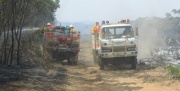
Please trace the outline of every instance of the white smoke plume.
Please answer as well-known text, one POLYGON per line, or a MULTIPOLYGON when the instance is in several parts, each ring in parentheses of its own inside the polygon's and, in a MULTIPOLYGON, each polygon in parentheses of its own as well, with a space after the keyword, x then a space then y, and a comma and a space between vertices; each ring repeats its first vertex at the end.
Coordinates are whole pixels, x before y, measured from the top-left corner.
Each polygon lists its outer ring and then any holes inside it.
POLYGON ((147 21, 149 20, 145 21, 142 21, 139 25, 138 23, 139 28, 139 32, 138 45, 138 59, 145 58, 150 58, 152 57, 152 53, 153 49, 158 48, 161 46, 165 45, 165 36, 163 35, 164 33, 159 29, 158 28, 156 24, 157 24, 159 23, 154 24, 150 24, 152 23, 147 21))

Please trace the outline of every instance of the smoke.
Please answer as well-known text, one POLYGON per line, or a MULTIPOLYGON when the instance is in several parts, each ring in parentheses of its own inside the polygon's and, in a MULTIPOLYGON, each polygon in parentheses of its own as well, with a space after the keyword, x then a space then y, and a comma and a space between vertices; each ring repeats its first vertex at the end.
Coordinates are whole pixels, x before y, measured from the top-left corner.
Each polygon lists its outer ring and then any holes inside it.
POLYGON ((145 19, 138 24, 139 28, 139 32, 138 45, 138 59, 145 58, 150 58, 152 57, 152 53, 153 49, 158 48, 161 46, 165 45, 165 40, 166 42, 165 36, 163 35, 164 33, 157 27, 159 27, 158 23, 156 23, 152 20, 145 20, 145 19))

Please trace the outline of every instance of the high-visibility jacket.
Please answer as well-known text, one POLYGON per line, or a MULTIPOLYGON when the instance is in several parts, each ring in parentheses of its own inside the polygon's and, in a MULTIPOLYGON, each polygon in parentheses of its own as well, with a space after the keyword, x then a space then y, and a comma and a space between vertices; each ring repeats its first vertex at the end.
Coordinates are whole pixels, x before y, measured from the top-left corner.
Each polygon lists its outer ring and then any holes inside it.
POLYGON ((76 30, 75 29, 71 29, 70 32, 72 33, 76 33, 76 30))
POLYGON ((100 30, 100 26, 99 25, 95 25, 92 30, 92 33, 98 32, 99 34, 100 30))
POLYGON ((72 29, 70 30, 71 34, 71 39, 76 40, 77 38, 76 32, 78 32, 74 29, 72 29))

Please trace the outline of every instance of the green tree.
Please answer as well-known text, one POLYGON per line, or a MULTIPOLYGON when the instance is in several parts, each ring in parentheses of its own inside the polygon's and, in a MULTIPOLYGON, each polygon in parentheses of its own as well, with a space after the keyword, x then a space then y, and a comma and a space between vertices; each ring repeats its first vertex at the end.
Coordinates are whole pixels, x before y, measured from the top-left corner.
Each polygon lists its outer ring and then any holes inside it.
POLYGON ((28 27, 41 26, 45 24, 50 21, 54 21, 54 13, 59 6, 59 0, 17 0, 0 0, 0 24, 1 22, 0 29, 0 37, 2 38, 3 35, 2 45, 0 46, 1 48, 1 57, 4 61, 2 62, 6 65, 11 65, 13 60, 14 54, 16 54, 17 58, 17 64, 19 65, 21 45, 24 45, 22 44, 21 43, 22 30, 24 27, 28 27), (14 51, 15 50, 17 51, 14 51))

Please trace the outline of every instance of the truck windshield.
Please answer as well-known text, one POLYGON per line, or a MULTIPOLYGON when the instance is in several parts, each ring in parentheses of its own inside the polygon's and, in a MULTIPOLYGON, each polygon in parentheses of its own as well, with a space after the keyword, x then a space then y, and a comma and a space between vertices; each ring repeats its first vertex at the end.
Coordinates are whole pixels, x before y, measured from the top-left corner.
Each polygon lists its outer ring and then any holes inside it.
POLYGON ((130 38, 134 37, 133 29, 132 26, 119 26, 117 27, 106 27, 102 28, 101 35, 102 33, 102 38, 123 38, 121 37, 126 36, 130 38))
POLYGON ((56 34, 54 35, 63 35, 68 36, 70 34, 70 30, 66 29, 56 29, 54 33, 56 34))

